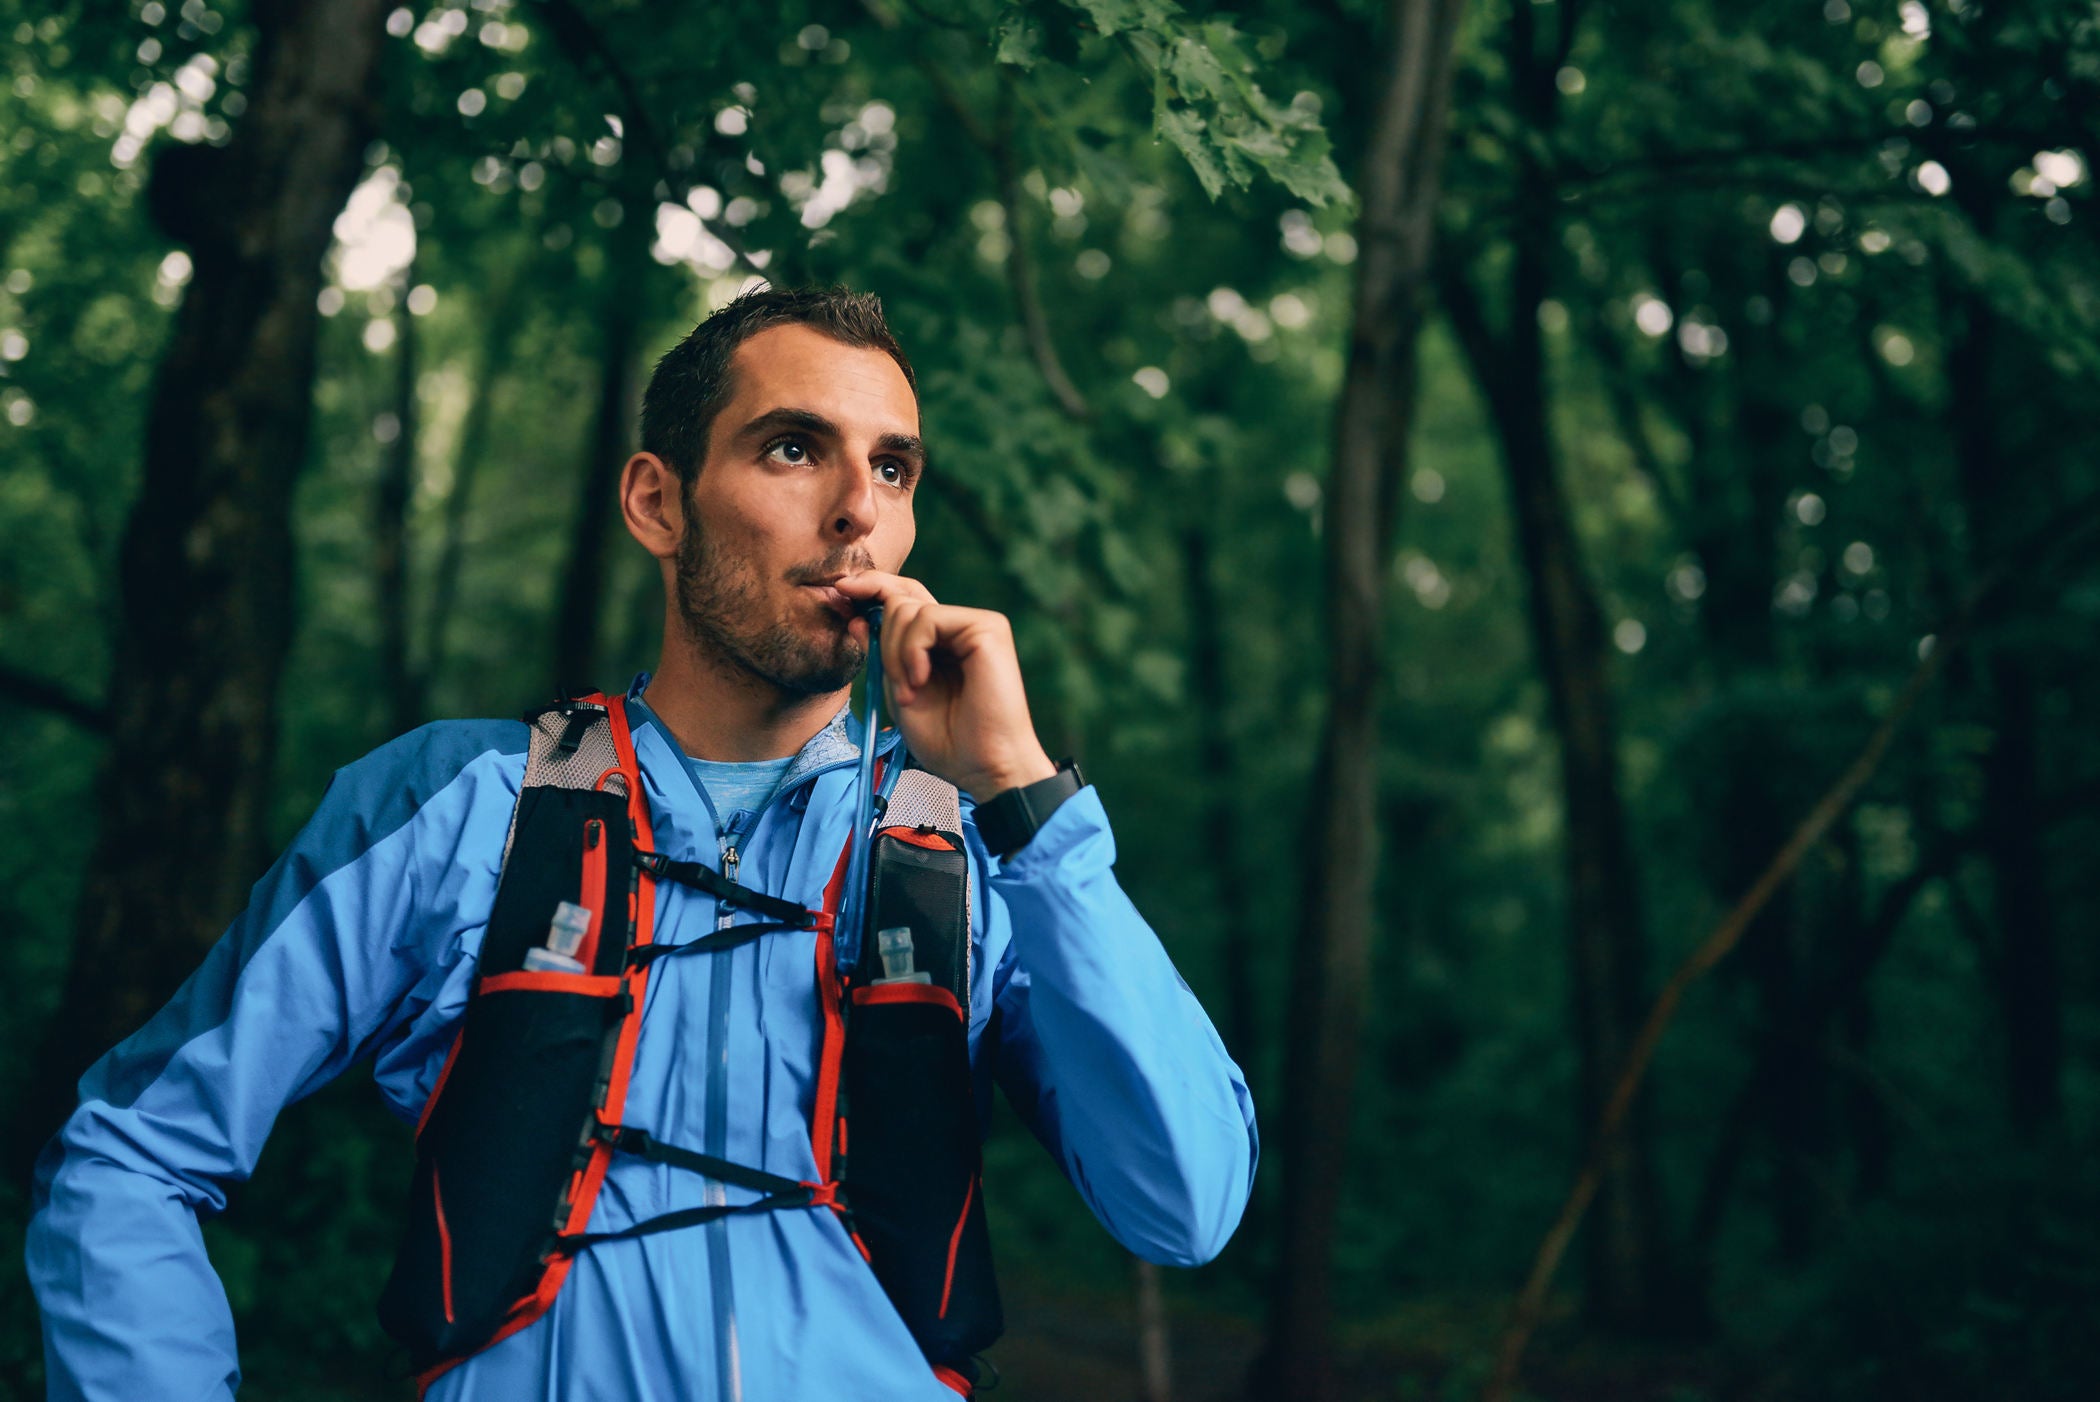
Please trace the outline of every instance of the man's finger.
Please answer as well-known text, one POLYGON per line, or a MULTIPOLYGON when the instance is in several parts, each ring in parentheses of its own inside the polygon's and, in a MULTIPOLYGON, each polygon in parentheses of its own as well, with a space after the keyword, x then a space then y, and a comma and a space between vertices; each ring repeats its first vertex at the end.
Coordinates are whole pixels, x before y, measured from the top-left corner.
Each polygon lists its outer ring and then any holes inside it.
POLYGON ((905 596, 885 602, 881 645, 887 660, 885 671, 887 676, 895 680, 903 680, 903 656, 904 630, 912 615, 925 606, 922 601, 905 596))
MULTIPOLYGON (((913 611, 907 632, 900 632, 913 684, 923 686, 932 678, 934 653, 944 652, 967 670, 972 658, 979 656, 988 645, 997 651, 1001 637, 1011 639, 1007 617, 994 611, 959 606, 923 605, 913 611)), ((1003 646, 1010 654, 1012 645, 1008 640, 1003 646)))
POLYGON ((840 593, 850 599, 862 600, 873 599, 882 601, 886 611, 900 600, 911 599, 926 603, 936 602, 928 589, 919 580, 880 571, 868 570, 841 577, 834 585, 840 593))
POLYGON ((933 669, 933 651, 941 639, 943 615, 949 611, 938 605, 920 605, 913 608, 902 624, 900 635, 900 660, 905 677, 913 694, 930 680, 933 669))
POLYGON ((898 701, 906 705, 916 698, 919 687, 924 685, 931 672, 930 650, 937 638, 937 631, 929 628, 929 615, 937 613, 941 606, 915 598, 903 598, 885 608, 883 645, 888 661, 885 673, 896 680, 898 701))

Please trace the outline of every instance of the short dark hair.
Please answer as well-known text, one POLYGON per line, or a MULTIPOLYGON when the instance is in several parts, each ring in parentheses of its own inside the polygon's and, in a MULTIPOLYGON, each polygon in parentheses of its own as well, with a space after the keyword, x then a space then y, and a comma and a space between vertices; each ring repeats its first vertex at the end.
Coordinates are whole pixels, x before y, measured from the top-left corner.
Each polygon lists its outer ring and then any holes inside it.
POLYGON ((684 488, 692 486, 706 457, 711 424, 733 395, 732 359, 739 345, 762 330, 785 324, 804 324, 847 346, 884 351, 893 358, 916 395, 915 373, 887 326, 878 297, 839 286, 798 289, 763 287, 742 294, 709 316, 657 362, 644 395, 641 419, 641 448, 674 467, 684 488))

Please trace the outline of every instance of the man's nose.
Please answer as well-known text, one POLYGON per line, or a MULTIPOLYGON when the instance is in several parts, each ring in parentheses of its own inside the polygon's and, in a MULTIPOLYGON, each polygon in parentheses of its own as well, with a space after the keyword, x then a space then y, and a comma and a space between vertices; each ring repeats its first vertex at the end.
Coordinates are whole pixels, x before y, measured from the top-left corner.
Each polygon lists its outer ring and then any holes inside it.
POLYGON ((849 542, 863 538, 874 529, 877 519, 877 501, 872 470, 863 462, 848 455, 838 494, 831 503, 825 533, 835 540, 849 542))

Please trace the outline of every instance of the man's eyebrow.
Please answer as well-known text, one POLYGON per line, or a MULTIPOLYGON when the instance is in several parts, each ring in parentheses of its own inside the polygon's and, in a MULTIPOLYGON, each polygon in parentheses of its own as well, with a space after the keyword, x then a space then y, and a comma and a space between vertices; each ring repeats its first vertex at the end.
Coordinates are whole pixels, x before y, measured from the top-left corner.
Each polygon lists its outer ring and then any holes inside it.
POLYGON ((777 407, 768 410, 749 421, 738 430, 736 437, 740 439, 754 439, 780 429, 798 429, 819 436, 827 436, 835 439, 842 436, 837 425, 823 415, 810 410, 794 407, 777 407))
MULTIPOLYGON (((754 440, 772 432, 791 429, 837 440, 844 437, 838 425, 824 415, 808 409, 791 406, 771 408, 744 424, 735 435, 738 440, 754 440)), ((875 446, 878 450, 908 458, 921 472, 926 467, 927 453, 922 439, 915 435, 888 432, 878 436, 875 446)))
POLYGON ((877 449, 904 457, 911 463, 915 471, 923 473, 928 466, 928 455, 922 440, 918 436, 895 433, 886 433, 878 437, 876 444, 877 449))

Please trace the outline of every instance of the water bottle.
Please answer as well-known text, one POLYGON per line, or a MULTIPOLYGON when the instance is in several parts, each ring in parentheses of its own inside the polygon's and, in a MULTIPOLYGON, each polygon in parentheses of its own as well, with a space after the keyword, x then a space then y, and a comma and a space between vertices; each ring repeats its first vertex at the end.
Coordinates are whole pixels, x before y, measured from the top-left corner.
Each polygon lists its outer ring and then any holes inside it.
POLYGON ((587 971, 577 955, 589 930, 592 911, 586 908, 564 900, 559 903, 550 925, 547 944, 528 949, 522 965, 528 970, 581 974, 587 971))
POLYGON ((884 977, 872 981, 873 985, 908 983, 931 983, 930 973, 914 969, 915 955, 910 926, 885 927, 878 932, 878 950, 883 966, 884 977))

